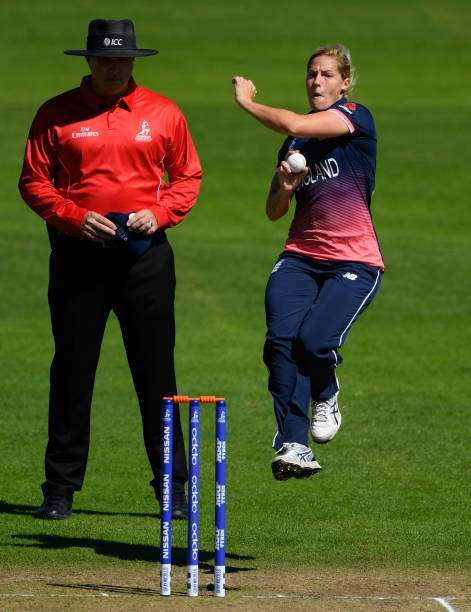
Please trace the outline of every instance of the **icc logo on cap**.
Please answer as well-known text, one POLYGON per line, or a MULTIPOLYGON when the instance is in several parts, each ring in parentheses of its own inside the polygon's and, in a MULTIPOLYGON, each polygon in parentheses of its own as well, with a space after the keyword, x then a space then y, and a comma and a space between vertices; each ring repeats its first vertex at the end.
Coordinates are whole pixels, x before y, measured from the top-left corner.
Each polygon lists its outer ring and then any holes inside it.
POLYGON ((115 38, 111 39, 107 37, 103 39, 103 43, 105 47, 114 46, 123 46, 123 39, 121 38, 115 38))

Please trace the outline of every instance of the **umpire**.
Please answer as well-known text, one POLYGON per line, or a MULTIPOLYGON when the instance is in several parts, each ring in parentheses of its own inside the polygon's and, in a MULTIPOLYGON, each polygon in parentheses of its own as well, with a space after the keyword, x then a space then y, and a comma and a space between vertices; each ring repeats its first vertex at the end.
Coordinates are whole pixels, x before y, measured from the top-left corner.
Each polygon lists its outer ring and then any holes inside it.
MULTIPOLYGON (((155 55, 157 50, 137 48, 132 20, 99 20, 90 21, 86 50, 68 50, 65 54, 85 56, 91 73, 82 79, 81 85, 46 102, 36 114, 29 133, 19 187, 24 201, 46 221, 51 247, 48 296, 55 347, 50 373, 49 429, 45 460, 44 500, 36 515, 45 519, 62 519, 70 517, 74 493, 82 489, 89 447, 90 413, 95 374, 107 319, 112 309, 118 318, 142 416, 145 446, 153 474, 152 485, 160 501, 161 461, 161 397, 176 393, 173 352, 175 340, 174 306, 175 276, 173 254, 164 231, 182 221, 196 202, 202 175, 201 166, 184 117, 174 101, 136 84, 132 76, 134 57, 155 55)), ((184 484, 188 480, 181 423, 177 412, 174 435, 174 518, 187 518, 187 507, 184 484)))

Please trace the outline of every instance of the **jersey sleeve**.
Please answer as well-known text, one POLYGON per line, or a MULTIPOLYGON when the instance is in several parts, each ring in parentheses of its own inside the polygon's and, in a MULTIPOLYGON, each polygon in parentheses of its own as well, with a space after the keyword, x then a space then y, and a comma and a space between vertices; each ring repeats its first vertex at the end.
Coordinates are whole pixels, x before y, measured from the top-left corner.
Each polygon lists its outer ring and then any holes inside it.
POLYGON ((79 233, 81 223, 87 211, 79 207, 71 200, 61 195, 54 185, 54 175, 56 166, 59 162, 55 144, 54 129, 45 110, 41 108, 34 119, 27 140, 23 166, 19 181, 19 190, 24 201, 40 216, 48 223, 65 233, 73 235, 79 233))
POLYGON ((156 218, 159 228, 163 229, 175 226, 183 220, 196 202, 202 178, 202 170, 198 155, 185 119, 179 108, 176 105, 169 110, 168 123, 169 132, 166 155, 164 161, 170 184, 164 184, 158 193, 158 200, 156 205, 151 208, 156 218))
POLYGON ((329 108, 327 112, 331 112, 341 117, 346 124, 351 134, 358 133, 366 135, 371 137, 375 137, 375 127, 373 118, 369 110, 365 107, 357 103, 344 100, 341 100, 329 108))

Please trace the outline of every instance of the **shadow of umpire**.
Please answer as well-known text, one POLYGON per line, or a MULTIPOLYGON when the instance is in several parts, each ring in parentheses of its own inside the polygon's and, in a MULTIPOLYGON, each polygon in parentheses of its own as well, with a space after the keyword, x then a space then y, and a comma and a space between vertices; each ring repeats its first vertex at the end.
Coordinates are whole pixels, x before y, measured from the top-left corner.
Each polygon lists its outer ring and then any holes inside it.
MULTIPOLYGON (((76 508, 74 506, 73 515, 80 515, 113 516, 124 516, 148 518, 155 518, 159 516, 158 509, 153 513, 132 512, 112 511, 89 510, 76 508)), ((10 503, 0 499, 0 514, 23 515, 34 515, 38 508, 38 506, 10 503)))
MULTIPOLYGON (((76 537, 46 534, 14 534, 10 537, 17 541, 10 546, 21 548, 38 548, 48 550, 65 550, 71 548, 80 548, 93 549, 96 554, 115 558, 127 561, 139 561, 160 562, 160 550, 158 546, 139 544, 84 537, 76 537), (27 542, 19 542, 23 539, 27 542)), ((214 567, 214 551, 199 550, 200 568, 204 570, 212 571, 214 567)), ((176 566, 186 566, 186 547, 172 547, 172 563, 176 566)), ((225 555, 228 560, 239 561, 250 561, 255 559, 254 557, 235 554, 230 552, 225 555)), ((226 573, 235 573, 243 571, 253 571, 255 567, 243 567, 226 565, 226 573)))

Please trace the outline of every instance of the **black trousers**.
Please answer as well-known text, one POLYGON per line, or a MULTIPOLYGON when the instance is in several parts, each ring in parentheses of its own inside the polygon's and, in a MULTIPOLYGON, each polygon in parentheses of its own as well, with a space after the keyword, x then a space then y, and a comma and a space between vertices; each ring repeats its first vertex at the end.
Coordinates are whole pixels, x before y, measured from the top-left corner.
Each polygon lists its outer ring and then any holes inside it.
MULTIPOLYGON (((90 413, 95 376, 105 327, 111 309, 118 318, 141 412, 145 446, 154 477, 151 483, 158 495, 160 490, 161 470, 161 414, 162 396, 176 394, 176 385, 173 356, 175 339, 174 307, 175 275, 172 250, 163 232, 146 253, 138 257, 121 247, 106 248, 91 242, 63 239, 53 245, 50 258, 49 302, 55 350, 50 372, 49 433, 45 459, 46 482, 41 486, 45 494, 68 496, 81 489, 85 474, 89 447, 90 413)), ((176 482, 184 482, 188 479, 182 430, 178 408, 175 414, 174 445, 174 477, 176 482)))

